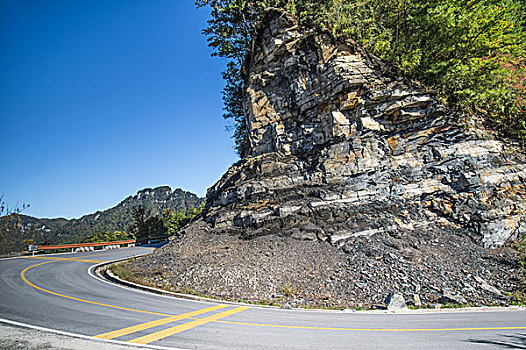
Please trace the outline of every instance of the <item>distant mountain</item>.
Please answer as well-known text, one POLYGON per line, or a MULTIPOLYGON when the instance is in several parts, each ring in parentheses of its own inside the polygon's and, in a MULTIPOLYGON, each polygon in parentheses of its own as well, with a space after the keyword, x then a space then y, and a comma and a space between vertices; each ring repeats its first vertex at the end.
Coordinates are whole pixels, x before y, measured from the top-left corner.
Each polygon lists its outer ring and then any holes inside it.
MULTIPOLYGON (((19 215, 18 222, 18 232, 15 236, 12 231, 0 232, 0 240, 3 233, 9 244, 0 246, 0 253, 25 249, 25 240, 32 239, 38 244, 49 243, 53 244, 82 241, 86 236, 103 231, 127 231, 133 220, 132 215, 134 208, 141 206, 145 208, 146 212, 156 215, 167 209, 178 211, 198 207, 204 200, 193 193, 179 189, 173 190, 167 186, 148 188, 138 191, 136 195, 128 197, 112 208, 83 216, 81 218, 68 220, 63 218, 41 219, 25 215, 19 215)), ((16 218, 1 217, 0 222, 0 231, 5 225, 6 220, 16 220, 16 218)))

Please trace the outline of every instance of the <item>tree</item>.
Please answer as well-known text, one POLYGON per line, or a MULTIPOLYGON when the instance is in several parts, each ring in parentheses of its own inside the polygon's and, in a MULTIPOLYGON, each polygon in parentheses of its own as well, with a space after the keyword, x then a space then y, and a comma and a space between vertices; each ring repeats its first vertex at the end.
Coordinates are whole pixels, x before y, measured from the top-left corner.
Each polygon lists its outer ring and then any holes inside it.
POLYGON ((170 235, 176 234, 180 229, 188 224, 192 220, 200 214, 204 210, 205 204, 204 200, 198 208, 190 208, 187 212, 183 211, 179 211, 175 212, 170 209, 165 209, 162 213, 162 220, 167 233, 170 235))
POLYGON ((184 211, 179 211, 175 212, 169 209, 167 209, 162 212, 162 219, 166 230, 169 235, 176 234, 179 230, 181 228, 186 225, 189 221, 184 211))
POLYGON ((214 49, 213 55, 223 57, 230 60, 223 75, 226 84, 222 94, 225 107, 224 117, 234 121, 234 139, 241 158, 246 155, 248 138, 245 115, 242 104, 246 84, 241 67, 248 63, 257 21, 261 19, 267 7, 276 7, 295 14, 304 25, 316 29, 328 29, 343 40, 353 39, 361 46, 363 51, 378 56, 401 74, 431 86, 447 101, 458 106, 471 113, 482 115, 488 124, 507 135, 524 141, 526 137, 526 91, 524 81, 526 77, 526 3, 522 0, 389 0, 269 0, 259 1, 237 0, 196 0, 197 7, 210 6, 212 17, 203 33, 208 36, 209 45, 214 49))
POLYGON ((152 237, 164 235, 166 231, 165 230, 163 220, 157 216, 149 216, 143 206, 139 206, 134 209, 132 214, 133 218, 133 222, 129 229, 130 233, 134 235, 137 239, 142 238, 152 237))
POLYGON ((119 231, 104 231, 102 232, 96 233, 88 236, 81 242, 85 243, 108 242, 135 239, 134 234, 129 234, 125 232, 119 231))
POLYGON ((245 112, 242 104, 245 87, 245 83, 241 68, 249 52, 250 44, 255 31, 255 24, 263 9, 264 1, 228 0, 196 0, 197 7, 210 6, 212 17, 208 22, 208 27, 202 31, 208 38, 209 46, 214 49, 212 56, 228 58, 227 69, 221 74, 226 83, 222 93, 224 105, 224 118, 233 120, 235 148, 240 157, 244 157, 248 150, 248 137, 245 112))

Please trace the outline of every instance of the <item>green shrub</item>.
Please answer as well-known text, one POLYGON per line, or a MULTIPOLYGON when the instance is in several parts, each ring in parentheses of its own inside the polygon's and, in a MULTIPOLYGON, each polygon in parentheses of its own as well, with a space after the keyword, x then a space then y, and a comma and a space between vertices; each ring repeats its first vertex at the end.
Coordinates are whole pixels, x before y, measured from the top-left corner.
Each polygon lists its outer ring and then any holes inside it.
POLYGON ((227 69, 223 74, 226 83, 223 93, 225 108, 224 117, 234 120, 236 147, 241 157, 246 156, 247 142, 246 118, 242 103, 245 86, 241 68, 250 50, 257 22, 261 19, 267 7, 277 7, 296 15, 307 27, 331 30, 335 36, 356 41, 366 52, 376 55, 393 66, 401 74, 418 80, 435 89, 448 103, 456 105, 471 113, 482 115, 486 123, 505 135, 520 140, 523 146, 526 138, 526 87, 524 83, 526 76, 526 3, 521 0, 353 0, 268 0, 260 1, 238 0, 196 0, 197 6, 210 6, 212 18, 204 32, 215 55, 229 59, 227 69))
POLYGON ((125 232, 119 231, 108 231, 104 232, 101 232, 88 236, 81 242, 86 243, 106 242, 119 241, 135 239, 134 235, 125 232))

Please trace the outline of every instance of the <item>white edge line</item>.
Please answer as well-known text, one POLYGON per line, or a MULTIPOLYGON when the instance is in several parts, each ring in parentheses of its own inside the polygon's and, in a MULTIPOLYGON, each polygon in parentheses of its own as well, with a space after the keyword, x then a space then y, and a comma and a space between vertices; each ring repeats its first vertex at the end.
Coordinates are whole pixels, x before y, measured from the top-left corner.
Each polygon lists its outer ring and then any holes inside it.
MULTIPOLYGON (((214 304, 221 303, 235 305, 248 306, 252 308, 270 310, 289 312, 291 311, 312 312, 337 313, 362 314, 420 314, 443 313, 474 312, 495 312, 526 311, 526 307, 519 306, 497 307, 470 307, 455 309, 419 309, 400 312, 394 312, 386 310, 363 310, 355 311, 335 310, 313 309, 294 309, 290 310, 277 307, 265 306, 254 304, 237 303, 228 301, 211 299, 205 300, 197 300, 201 297, 192 296, 192 299, 178 296, 174 293, 161 290, 158 292, 149 291, 139 288, 134 288, 117 283, 111 282, 95 275, 92 271, 101 266, 145 255, 148 254, 139 254, 126 258, 117 259, 93 265, 88 268, 88 273, 91 277, 108 284, 122 288, 139 292, 144 294, 155 295, 160 297, 187 301, 189 302, 214 304)), ((8 258, 0 258, 1 260, 19 259, 23 257, 10 257, 8 258)), ((74 254, 70 252, 53 254, 51 255, 74 254)), ((146 286, 149 289, 156 290, 156 288, 146 286)), ((137 285, 140 287, 146 287, 141 285, 137 285)), ((131 248, 125 247, 121 249, 131 248)))
POLYGON ((0 322, 11 325, 30 329, 40 331, 66 336, 88 340, 119 345, 124 345, 128 347, 144 348, 148 349, 171 350, 190 350, 188 349, 159 346, 143 344, 139 344, 131 343, 123 341, 115 340, 110 340, 97 338, 90 336, 79 334, 56 330, 38 326, 31 325, 1 318, 0 317, 0 322))
MULTIPOLYGON (((0 257, 0 261, 5 260, 18 259, 22 258, 35 257, 35 258, 39 256, 47 256, 52 257, 58 255, 76 254, 83 253, 90 253, 88 252, 62 252, 64 253, 59 253, 41 254, 29 255, 25 255, 10 257, 0 257)), ((99 250, 95 250, 92 252, 102 251, 104 251, 100 249, 99 250)), ((123 248, 119 248, 122 249, 127 248, 129 247, 125 247, 123 248)))
POLYGON ((88 273, 91 277, 108 284, 122 288, 139 292, 144 294, 153 295, 166 298, 197 303, 218 304, 225 304, 243 306, 247 306, 254 309, 260 309, 287 312, 294 311, 308 313, 339 313, 360 314, 378 314, 405 315, 426 314, 463 313, 494 312, 526 311, 526 307, 517 306, 499 307, 475 307, 436 309, 418 309, 401 311, 377 310, 359 310, 355 311, 315 309, 303 309, 299 308, 289 309, 283 309, 279 307, 234 302, 230 301, 212 299, 190 295, 186 297, 179 295, 180 293, 171 292, 148 286, 146 286, 127 281, 125 282, 138 287, 133 287, 114 282, 109 281, 96 275, 93 271, 102 266, 107 265, 141 256, 148 255, 146 254, 139 254, 129 257, 112 260, 92 265, 88 269, 88 273))
MULTIPOLYGON (((123 261, 146 255, 148 254, 139 254, 125 258, 110 260, 100 263, 88 267, 88 273, 91 277, 108 284, 129 290, 139 292, 143 294, 165 298, 173 300, 176 299, 182 301, 194 303, 217 304, 224 304, 238 306, 245 306, 255 309, 272 310, 282 312, 299 311, 297 312, 314 313, 318 312, 327 313, 341 313, 341 310, 309 309, 285 309, 275 306, 269 306, 254 304, 243 303, 219 299, 215 299, 186 294, 179 293, 162 290, 157 288, 143 285, 127 281, 123 281, 129 285, 121 283, 113 282, 98 276, 94 271, 98 268, 105 265, 110 265, 117 262, 123 261)), ((118 277, 114 276, 116 280, 120 280, 118 277)), ((360 311, 364 313, 368 311, 360 311)))
MULTIPOLYGON (((94 271, 101 266, 108 265, 118 262, 128 260, 137 257, 143 256, 148 254, 140 254, 129 257, 112 260, 92 265, 88 269, 88 273, 91 277, 108 284, 129 290, 138 292, 152 296, 156 296, 173 300, 176 299, 185 302, 207 304, 222 304, 238 306, 246 306, 252 308, 287 312, 291 310, 273 306, 268 306, 236 302, 232 301, 202 297, 189 294, 185 294, 167 291, 153 287, 143 285, 127 281, 120 283, 110 281, 106 279, 99 277, 94 271), (125 282, 130 285, 123 284, 125 282)), ((291 311, 319 312, 332 312, 337 313, 342 311, 339 310, 319 310, 315 309, 311 310, 295 309, 291 311)), ((118 277, 114 276, 115 279, 120 280, 118 277)))
MULTIPOLYGON (((230 304, 230 302, 224 302, 226 301, 212 299, 206 300, 197 300, 198 297, 195 299, 186 298, 175 295, 169 295, 170 292, 159 290, 158 293, 151 291, 145 290, 138 287, 146 287, 141 285, 136 288, 125 285, 118 283, 112 282, 98 276, 94 271, 98 268, 105 265, 113 264, 113 263, 130 259, 137 257, 147 255, 145 254, 141 254, 133 256, 130 257, 117 259, 96 264, 88 267, 88 274, 93 278, 97 280, 113 286, 119 287, 131 291, 133 291, 152 296, 160 297, 173 300, 175 299, 187 302, 195 303, 216 304, 230 304)), ((154 289, 156 288, 145 286, 149 288, 154 289)))

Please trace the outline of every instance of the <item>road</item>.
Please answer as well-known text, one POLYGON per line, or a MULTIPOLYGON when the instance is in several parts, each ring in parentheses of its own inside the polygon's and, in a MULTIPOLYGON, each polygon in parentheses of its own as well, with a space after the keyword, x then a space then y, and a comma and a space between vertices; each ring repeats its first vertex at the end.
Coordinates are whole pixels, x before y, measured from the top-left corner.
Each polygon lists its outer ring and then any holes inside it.
POLYGON ((102 262, 149 253, 152 249, 138 247, 107 251, 40 256, 0 260, 0 318, 29 325, 126 344, 162 348, 197 349, 437 349, 526 348, 526 311, 444 312, 399 314, 357 313, 275 309, 200 302, 147 293, 112 284, 96 278, 89 272, 90 268, 102 262))

